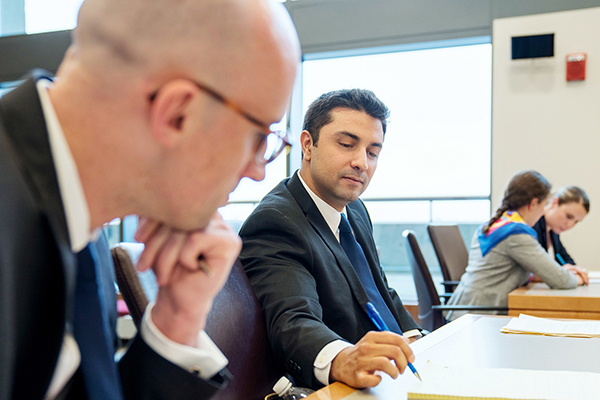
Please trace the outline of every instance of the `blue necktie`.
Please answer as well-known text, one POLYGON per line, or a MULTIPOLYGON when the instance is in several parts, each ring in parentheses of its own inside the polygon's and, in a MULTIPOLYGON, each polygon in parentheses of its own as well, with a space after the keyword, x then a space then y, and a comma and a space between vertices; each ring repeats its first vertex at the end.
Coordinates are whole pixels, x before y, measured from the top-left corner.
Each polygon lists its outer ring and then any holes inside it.
POLYGON ((98 274, 96 269, 103 267, 98 263, 99 258, 96 247, 92 243, 77 254, 78 265, 77 282, 75 297, 74 318, 74 335, 81 353, 81 369, 88 399, 93 400, 119 400, 123 399, 117 367, 113 357, 113 347, 111 343, 107 313, 103 312, 102 293, 97 281, 98 274))
POLYGON ((360 245, 356 240, 346 216, 342 213, 339 227, 340 239, 340 243, 352 265, 368 296, 369 300, 379 312, 385 323, 391 331, 401 334, 400 327, 382 297, 376 285, 364 253, 360 245))

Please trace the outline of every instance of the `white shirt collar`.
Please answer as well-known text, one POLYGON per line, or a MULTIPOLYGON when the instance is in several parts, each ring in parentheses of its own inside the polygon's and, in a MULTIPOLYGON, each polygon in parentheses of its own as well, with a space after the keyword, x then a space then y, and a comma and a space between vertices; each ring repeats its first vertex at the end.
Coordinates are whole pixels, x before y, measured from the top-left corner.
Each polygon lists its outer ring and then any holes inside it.
MULTIPOLYGON (((300 180, 306 190, 314 202, 328 225, 338 240, 339 242, 339 226, 341 218, 341 213, 334 208, 319 197, 311 190, 303 179, 299 170, 297 173, 300 180)), ((345 206, 342 212, 347 215, 345 206)))
POLYGON ((77 167, 50 99, 48 89, 52 86, 52 82, 46 79, 39 79, 36 84, 47 128, 51 152, 56 171, 60 193, 66 218, 72 252, 76 253, 83 249, 93 238, 95 233, 90 232, 90 226, 91 222, 89 210, 79 175, 77 167))

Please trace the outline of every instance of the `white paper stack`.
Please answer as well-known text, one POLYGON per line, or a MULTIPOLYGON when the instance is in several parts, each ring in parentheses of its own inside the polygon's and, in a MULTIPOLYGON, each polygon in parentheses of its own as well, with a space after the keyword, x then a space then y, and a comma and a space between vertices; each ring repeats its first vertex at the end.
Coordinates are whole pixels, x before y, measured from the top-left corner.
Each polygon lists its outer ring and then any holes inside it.
POLYGON ((508 324, 501 329, 501 333, 520 334, 530 334, 550 336, 588 338, 600 338, 600 321, 576 320, 562 321, 540 318, 522 314, 517 318, 512 318, 508 324))

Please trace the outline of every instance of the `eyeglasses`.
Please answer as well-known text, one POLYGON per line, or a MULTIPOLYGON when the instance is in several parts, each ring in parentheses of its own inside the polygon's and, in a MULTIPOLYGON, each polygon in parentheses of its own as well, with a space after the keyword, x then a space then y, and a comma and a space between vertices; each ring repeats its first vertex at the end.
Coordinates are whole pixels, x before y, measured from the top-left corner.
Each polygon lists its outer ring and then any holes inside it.
MULTIPOLYGON (((266 124, 245 111, 235 103, 209 87, 199 82, 189 79, 190 82, 194 83, 197 87, 228 108, 244 118, 260 129, 257 138, 255 146, 255 163, 261 167, 275 160, 284 149, 291 146, 291 137, 289 129, 277 130, 271 128, 280 125, 280 123, 272 124, 266 124)), ((158 93, 158 90, 149 97, 152 102, 158 93)))

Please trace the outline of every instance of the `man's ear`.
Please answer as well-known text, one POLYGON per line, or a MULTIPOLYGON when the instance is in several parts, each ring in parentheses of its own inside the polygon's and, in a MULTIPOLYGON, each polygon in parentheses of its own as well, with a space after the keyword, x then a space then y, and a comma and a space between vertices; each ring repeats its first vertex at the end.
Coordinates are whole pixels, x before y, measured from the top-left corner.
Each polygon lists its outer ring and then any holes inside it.
POLYGON ((186 131, 186 126, 190 113, 190 105, 193 99, 197 96, 199 91, 191 82, 182 79, 178 79, 169 82, 160 87, 153 100, 150 109, 150 117, 152 133, 156 140, 164 146, 169 147, 173 147, 184 138, 186 131))
POLYGON ((308 131, 304 130, 301 134, 300 139, 300 143, 302 147, 303 159, 304 160, 309 161, 311 158, 311 152, 313 144, 312 137, 308 131))

